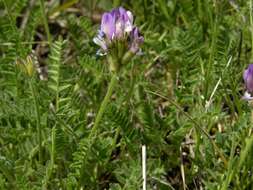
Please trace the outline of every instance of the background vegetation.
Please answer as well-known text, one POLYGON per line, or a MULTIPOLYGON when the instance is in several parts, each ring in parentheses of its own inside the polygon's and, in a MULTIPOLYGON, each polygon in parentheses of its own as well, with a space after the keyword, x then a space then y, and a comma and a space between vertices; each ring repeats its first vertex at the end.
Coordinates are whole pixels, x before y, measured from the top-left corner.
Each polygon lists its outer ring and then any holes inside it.
POLYGON ((222 189, 253 189, 252 163, 253 143, 250 107, 241 98, 244 92, 242 80, 242 72, 253 57, 253 41, 252 2, 240 0, 80 0, 52 0, 48 1, 22 0, 0 0, 0 129, 0 189, 93 189, 130 190, 140 189, 142 184, 141 171, 141 144, 147 144, 148 189, 222 189), (100 124, 97 138, 93 143, 87 139, 92 127, 96 114, 107 89, 110 73, 104 58, 96 56, 97 47, 91 40, 96 35, 102 13, 118 6, 122 6, 132 11, 135 16, 135 20, 146 40, 142 47, 143 55, 135 57, 130 64, 125 66, 117 82, 117 86, 100 124))

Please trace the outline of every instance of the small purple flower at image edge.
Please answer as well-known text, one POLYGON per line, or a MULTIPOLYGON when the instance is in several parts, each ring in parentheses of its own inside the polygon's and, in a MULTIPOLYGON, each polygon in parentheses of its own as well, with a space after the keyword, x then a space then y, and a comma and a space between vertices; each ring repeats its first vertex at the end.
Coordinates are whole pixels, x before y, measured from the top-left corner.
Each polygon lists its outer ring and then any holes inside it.
POLYGON ((243 76, 244 82, 246 89, 246 90, 243 97, 241 97, 245 100, 249 100, 247 101, 253 100, 252 94, 253 92, 253 64, 249 64, 246 70, 244 71, 243 76))

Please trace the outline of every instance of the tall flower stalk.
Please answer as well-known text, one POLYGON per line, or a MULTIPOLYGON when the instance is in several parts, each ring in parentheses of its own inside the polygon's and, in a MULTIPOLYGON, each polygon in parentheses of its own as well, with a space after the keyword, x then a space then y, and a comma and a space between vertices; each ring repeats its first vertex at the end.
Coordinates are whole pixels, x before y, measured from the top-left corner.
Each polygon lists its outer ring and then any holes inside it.
POLYGON ((97 54, 102 56, 106 56, 107 62, 110 70, 112 74, 111 80, 108 87, 107 92, 102 102, 95 119, 94 125, 90 133, 89 138, 96 136, 97 129, 101 120, 112 95, 115 87, 117 83, 117 78, 119 71, 123 65, 127 64, 134 55, 140 51, 140 45, 143 43, 144 39, 140 34, 139 30, 133 23, 133 16, 131 12, 120 7, 115 9, 114 8, 111 12, 107 12, 102 15, 101 25, 97 35, 93 40, 100 48, 97 53, 97 54))
POLYGON ((94 125, 89 135, 89 138, 91 138, 96 135, 96 132, 99 124, 105 111, 108 104, 110 100, 110 98, 112 94, 117 83, 116 84, 117 80, 117 75, 115 74, 114 73, 109 84, 107 92, 102 102, 96 117, 95 120, 94 125))
POLYGON ((39 162, 42 162, 42 134, 41 119, 41 115, 39 107, 38 93, 35 82, 36 82, 34 78, 35 68, 35 62, 34 64, 36 58, 31 54, 31 55, 28 55, 25 60, 21 59, 19 59, 16 61, 16 65, 20 68, 20 70, 28 76, 29 80, 29 84, 32 95, 32 99, 33 98, 36 115, 36 125, 38 136, 39 146, 38 144, 39 150, 39 162))
POLYGON ((42 130, 40 122, 41 123, 40 113, 38 97, 36 88, 34 83, 34 79, 32 79, 34 78, 30 79, 30 86, 34 102, 36 115, 36 126, 38 134, 39 148, 39 161, 42 162, 42 130))

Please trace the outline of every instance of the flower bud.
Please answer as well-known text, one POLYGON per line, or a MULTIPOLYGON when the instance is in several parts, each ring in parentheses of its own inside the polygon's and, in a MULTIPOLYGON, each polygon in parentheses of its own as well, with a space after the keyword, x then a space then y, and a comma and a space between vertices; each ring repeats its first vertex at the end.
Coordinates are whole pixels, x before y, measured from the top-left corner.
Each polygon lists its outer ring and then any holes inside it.
POLYGON ((17 59, 16 62, 16 64, 21 70, 23 72, 28 76, 31 77, 33 76, 35 67, 34 62, 31 56, 29 55, 28 55, 25 60, 21 59, 17 59))

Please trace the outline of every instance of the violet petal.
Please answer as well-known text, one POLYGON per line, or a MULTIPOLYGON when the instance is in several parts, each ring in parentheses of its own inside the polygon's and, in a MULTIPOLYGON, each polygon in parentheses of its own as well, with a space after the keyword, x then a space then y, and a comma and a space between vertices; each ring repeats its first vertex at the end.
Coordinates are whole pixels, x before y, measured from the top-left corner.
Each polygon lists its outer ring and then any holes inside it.
POLYGON ((112 40, 115 32, 115 17, 113 16, 109 13, 104 13, 102 17, 101 27, 101 31, 105 33, 106 37, 110 40, 112 40))
POLYGON ((243 76, 243 77, 245 84, 246 87, 249 92, 253 92, 253 64, 250 64, 246 70, 244 71, 243 76))

